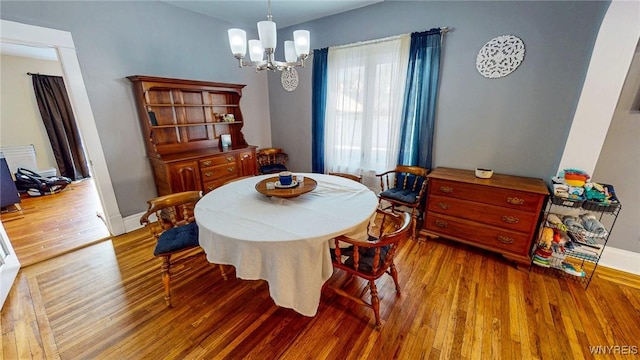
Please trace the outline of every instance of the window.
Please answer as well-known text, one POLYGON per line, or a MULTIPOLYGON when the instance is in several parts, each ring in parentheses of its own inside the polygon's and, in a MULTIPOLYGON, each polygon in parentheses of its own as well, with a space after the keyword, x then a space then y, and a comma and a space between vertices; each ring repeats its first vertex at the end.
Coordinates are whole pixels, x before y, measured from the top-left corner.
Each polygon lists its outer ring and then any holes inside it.
POLYGON ((376 173, 395 167, 397 160, 402 109, 410 39, 409 34, 368 44, 334 48, 329 48, 327 71, 327 98, 325 118, 325 171, 356 173, 362 174, 365 182, 376 173))

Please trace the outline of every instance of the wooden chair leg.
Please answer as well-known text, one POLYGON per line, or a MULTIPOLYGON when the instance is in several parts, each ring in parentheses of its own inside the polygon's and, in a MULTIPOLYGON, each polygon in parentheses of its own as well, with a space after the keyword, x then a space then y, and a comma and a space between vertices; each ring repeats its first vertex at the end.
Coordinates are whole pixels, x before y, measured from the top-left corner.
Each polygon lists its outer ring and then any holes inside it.
POLYGON ((416 231, 418 219, 417 213, 414 207, 412 210, 411 217, 412 215, 412 237, 414 240, 418 240, 416 231))
POLYGON ((395 284, 397 295, 398 297, 400 294, 400 289, 398 280, 397 271, 394 263, 392 262, 390 265, 389 269, 389 273, 393 280, 395 284))
POLYGON ((377 288, 374 280, 370 280, 369 282, 369 286, 371 295, 371 306, 374 312, 376 324, 376 329, 379 329, 381 325, 380 317, 379 312, 380 302, 379 300, 377 288))
POLYGON ((223 278, 226 282, 228 279, 228 278, 225 272, 224 266, 221 264, 219 264, 219 268, 221 272, 223 278))
POLYGON ((161 267, 162 276, 162 280, 164 287, 165 291, 165 295, 164 299, 167 307, 171 307, 171 303, 170 282, 171 278, 170 277, 170 255, 162 257, 163 261, 161 267))

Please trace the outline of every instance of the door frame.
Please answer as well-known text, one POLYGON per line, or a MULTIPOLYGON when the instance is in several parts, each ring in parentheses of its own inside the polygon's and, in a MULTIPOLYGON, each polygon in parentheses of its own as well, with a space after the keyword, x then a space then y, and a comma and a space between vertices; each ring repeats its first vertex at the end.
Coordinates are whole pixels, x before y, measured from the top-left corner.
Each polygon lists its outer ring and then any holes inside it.
POLYGON ((2 222, 0 222, 0 309, 2 308, 20 268, 20 262, 8 238, 8 236, 3 226, 2 222))
POLYGON ((125 233, 125 225, 116 200, 115 194, 98 133, 80 68, 73 40, 70 32, 19 23, 0 19, 0 41, 8 43, 38 47, 52 48, 56 50, 62 69, 65 83, 74 114, 76 118, 88 161, 102 207, 107 228, 113 236, 125 233))

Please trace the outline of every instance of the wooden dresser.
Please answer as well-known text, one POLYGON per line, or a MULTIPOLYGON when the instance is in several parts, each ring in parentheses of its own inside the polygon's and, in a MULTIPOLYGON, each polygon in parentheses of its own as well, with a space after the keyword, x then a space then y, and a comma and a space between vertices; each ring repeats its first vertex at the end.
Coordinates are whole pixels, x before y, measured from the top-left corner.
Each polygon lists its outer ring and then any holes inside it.
POLYGON ((457 241, 502 254, 504 257, 526 266, 530 265, 530 251, 541 215, 541 211, 549 193, 543 180, 532 178, 495 174, 489 179, 476 178, 474 171, 448 168, 437 168, 428 175, 429 181, 426 214, 420 236, 435 236, 457 241))
POLYGON ((243 85, 134 75, 127 78, 132 82, 142 132, 148 157, 153 171, 158 196, 189 190, 200 190, 208 192, 234 178, 257 174, 256 147, 248 145, 242 132, 244 123, 240 106, 243 85), (221 141, 222 135, 230 136, 231 145, 223 147, 221 141))

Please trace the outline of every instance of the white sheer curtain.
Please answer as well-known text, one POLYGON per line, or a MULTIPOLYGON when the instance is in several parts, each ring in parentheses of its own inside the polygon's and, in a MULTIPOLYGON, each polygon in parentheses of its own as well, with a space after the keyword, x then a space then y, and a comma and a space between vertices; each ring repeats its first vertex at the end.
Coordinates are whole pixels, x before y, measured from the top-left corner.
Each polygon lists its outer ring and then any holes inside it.
POLYGON ((343 172, 362 175, 364 183, 370 187, 379 187, 374 174, 395 167, 398 155, 400 126, 410 42, 409 34, 365 44, 357 44, 346 47, 328 48, 327 95, 325 122, 325 171, 330 172, 343 172))

